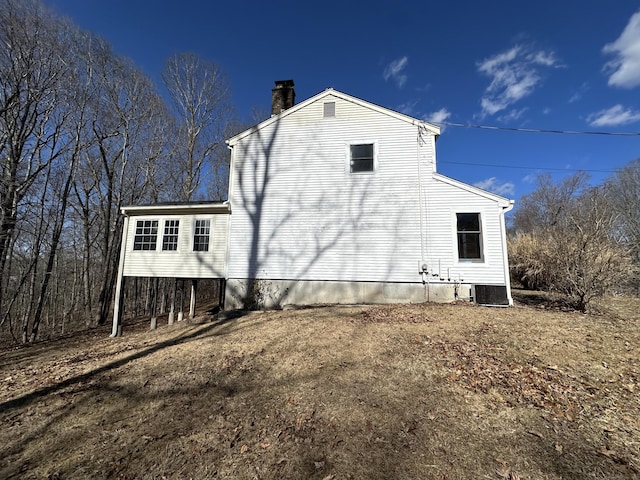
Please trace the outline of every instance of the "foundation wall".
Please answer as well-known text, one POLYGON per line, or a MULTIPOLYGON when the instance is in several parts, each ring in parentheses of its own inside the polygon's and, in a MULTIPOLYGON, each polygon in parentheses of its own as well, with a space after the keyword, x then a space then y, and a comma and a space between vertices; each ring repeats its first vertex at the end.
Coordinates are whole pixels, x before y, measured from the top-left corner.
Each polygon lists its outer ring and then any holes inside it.
POLYGON ((417 283, 312 281, 258 280, 250 282, 246 279, 230 279, 226 281, 225 302, 225 309, 262 308, 277 308, 289 305, 346 304, 422 303, 427 301, 438 302, 451 302, 457 300, 471 300, 473 296, 473 287, 468 284, 436 283, 427 284, 417 283), (252 295, 247 295, 247 288, 252 288, 252 295))

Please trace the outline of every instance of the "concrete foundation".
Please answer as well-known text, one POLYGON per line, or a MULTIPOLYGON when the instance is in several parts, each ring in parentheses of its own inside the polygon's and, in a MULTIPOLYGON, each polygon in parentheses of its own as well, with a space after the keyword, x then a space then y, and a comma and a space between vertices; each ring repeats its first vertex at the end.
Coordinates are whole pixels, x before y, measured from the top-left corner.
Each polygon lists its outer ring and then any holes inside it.
POLYGON ((313 281, 265 280, 230 279, 226 281, 225 302, 225 310, 250 308, 254 309, 271 308, 279 308, 289 305, 346 304, 422 303, 427 301, 438 302, 451 302, 457 300, 472 300, 472 286, 467 284, 439 283, 424 284, 420 283, 359 282, 313 281), (251 294, 247 293, 250 288, 251 294))

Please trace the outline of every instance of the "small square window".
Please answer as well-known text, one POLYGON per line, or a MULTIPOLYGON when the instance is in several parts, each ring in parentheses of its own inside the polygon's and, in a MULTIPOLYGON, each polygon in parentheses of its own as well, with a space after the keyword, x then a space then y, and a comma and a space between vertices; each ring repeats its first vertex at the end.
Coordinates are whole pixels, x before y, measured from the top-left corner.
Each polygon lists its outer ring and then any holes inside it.
POLYGON ((204 220, 195 220, 194 237, 194 242, 193 251, 201 251, 205 252, 209 250, 210 228, 210 219, 204 220))
POLYGON ((156 249, 158 225, 158 220, 138 220, 136 223, 136 228, 133 249, 139 251, 155 251, 156 249))
POLYGON ((330 117, 335 117, 335 102, 325 102, 324 105, 324 116, 325 118, 330 117))
POLYGON ((482 237, 480 215, 479 213, 457 213, 457 228, 458 258, 461 260, 482 260, 482 237))
POLYGON ((374 144, 355 144, 350 146, 350 173, 374 172, 374 144))

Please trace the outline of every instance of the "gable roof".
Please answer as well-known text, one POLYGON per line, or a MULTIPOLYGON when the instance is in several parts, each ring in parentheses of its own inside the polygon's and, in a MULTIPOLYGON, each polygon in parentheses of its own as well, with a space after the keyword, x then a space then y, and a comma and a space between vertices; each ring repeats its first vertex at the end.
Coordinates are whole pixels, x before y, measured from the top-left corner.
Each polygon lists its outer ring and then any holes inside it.
POLYGON ((460 181, 446 176, 436 172, 433 172, 433 179, 448 184, 452 186, 475 194, 497 202, 502 208, 507 208, 514 205, 514 201, 502 196, 460 181))
POLYGON ((421 126, 425 128, 436 136, 440 136, 440 128, 435 125, 409 116, 381 106, 371 103, 336 90, 329 88, 288 109, 230 138, 226 142, 229 146, 233 146, 240 140, 263 128, 288 116, 323 98, 330 96, 338 98, 392 117, 411 124, 421 126))

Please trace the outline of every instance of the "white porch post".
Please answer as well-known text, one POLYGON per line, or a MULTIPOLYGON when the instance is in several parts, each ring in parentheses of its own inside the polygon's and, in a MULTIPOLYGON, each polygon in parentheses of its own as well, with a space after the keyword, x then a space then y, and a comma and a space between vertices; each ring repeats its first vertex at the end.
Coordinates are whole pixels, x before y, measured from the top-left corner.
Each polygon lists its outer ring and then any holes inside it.
POLYGON ((120 255, 114 302, 114 309, 112 331, 110 337, 116 337, 119 333, 119 327, 121 324, 123 301, 123 286, 124 280, 123 276, 125 257, 127 250, 126 242, 129 222, 129 217, 125 215, 122 234, 120 255))
POLYGON ((189 319, 193 319, 195 316, 196 297, 197 289, 197 280, 193 279, 191 282, 190 308, 189 313, 189 319))
POLYGON ((172 294, 171 298, 170 311, 168 317, 168 324, 171 325, 174 323, 175 315, 175 310, 177 290, 177 279, 173 277, 172 282, 172 294))
POLYGON ((180 296, 179 309, 177 317, 177 321, 179 322, 183 321, 184 313, 184 281, 182 278, 180 281, 180 289, 179 294, 180 296))

